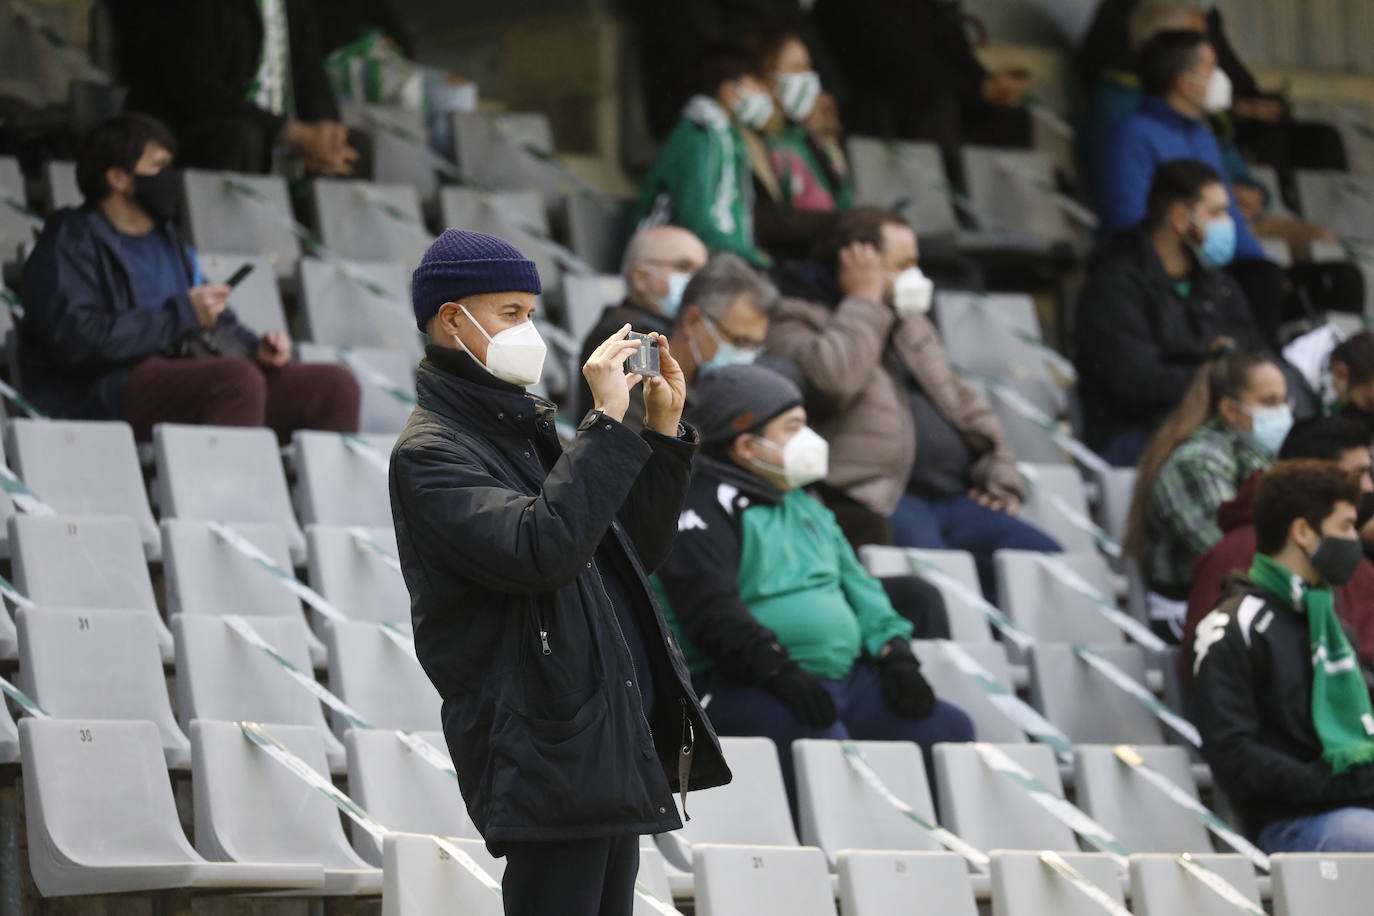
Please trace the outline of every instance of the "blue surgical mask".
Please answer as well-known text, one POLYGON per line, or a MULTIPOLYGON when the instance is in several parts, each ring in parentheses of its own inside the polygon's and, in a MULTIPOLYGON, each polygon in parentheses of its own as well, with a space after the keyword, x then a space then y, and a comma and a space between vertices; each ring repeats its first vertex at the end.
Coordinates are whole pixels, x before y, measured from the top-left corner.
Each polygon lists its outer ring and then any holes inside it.
POLYGON ((1203 230, 1204 236, 1200 245, 1194 246, 1194 250, 1200 262, 1207 268, 1216 269, 1231 263, 1235 256, 1237 241, 1237 228, 1233 219, 1229 214, 1207 223, 1203 230))
POLYGON ((674 271, 667 274, 667 292, 657 302, 661 314, 668 318, 675 318, 680 310, 683 293, 691 278, 691 274, 683 272, 674 271))
POLYGON ((1286 403, 1277 406, 1246 408, 1252 420, 1252 430, 1247 437, 1252 444, 1269 456, 1276 456, 1293 425, 1293 417, 1291 407, 1286 403))
POLYGON ((691 337, 687 338, 689 347, 698 366, 698 372, 707 372, 731 365, 750 364, 754 362, 758 354, 757 348, 746 348, 726 340, 716 329, 715 322, 702 312, 702 323, 717 345, 714 356, 709 360, 703 360, 698 347, 691 337))

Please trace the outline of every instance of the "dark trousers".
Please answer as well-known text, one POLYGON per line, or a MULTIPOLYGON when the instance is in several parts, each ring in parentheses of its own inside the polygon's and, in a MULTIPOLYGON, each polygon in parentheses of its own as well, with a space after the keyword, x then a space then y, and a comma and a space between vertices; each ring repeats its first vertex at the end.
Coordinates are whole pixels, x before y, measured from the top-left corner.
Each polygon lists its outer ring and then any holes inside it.
POLYGON ((975 736, 973 723, 960 708, 939 700, 934 711, 923 719, 909 719, 896 714, 886 702, 876 669, 864 662, 857 662, 846 678, 821 682, 834 699, 839 715, 838 721, 828 728, 816 729, 800 724, 785 702, 761 688, 726 678, 711 670, 700 675, 695 686, 703 699, 709 694, 708 715, 719 736, 760 736, 772 739, 777 746, 787 793, 796 811, 795 771, 792 756, 792 741, 805 738, 817 739, 896 740, 915 742, 922 748, 928 774, 933 774, 931 751, 937 742, 971 742, 975 736))
POLYGON ((286 443, 298 428, 352 433, 358 429, 360 391, 351 371, 337 365, 290 363, 278 369, 264 368, 244 358, 169 359, 155 356, 144 360, 130 373, 125 390, 125 413, 138 441, 150 440, 152 426, 161 422, 230 426, 268 426, 286 443))
POLYGON ((996 603, 996 585, 993 555, 999 549, 1013 549, 1056 552, 1063 549, 1056 541, 1036 528, 1012 515, 986 508, 964 495, 929 501, 909 493, 904 495, 890 519, 896 545, 906 547, 965 550, 973 555, 985 596, 996 603))
POLYGON ((912 639, 926 640, 933 639, 950 639, 950 632, 947 610, 943 596, 938 587, 915 575, 885 577, 878 580, 885 590, 895 610, 913 624, 912 639))
POLYGON ((502 881, 504 912, 508 916, 546 916, 557 913, 561 916, 631 916, 634 907, 635 883, 639 865, 639 837, 634 835, 605 838, 594 838, 554 842, 524 842, 508 844, 506 867, 502 881))

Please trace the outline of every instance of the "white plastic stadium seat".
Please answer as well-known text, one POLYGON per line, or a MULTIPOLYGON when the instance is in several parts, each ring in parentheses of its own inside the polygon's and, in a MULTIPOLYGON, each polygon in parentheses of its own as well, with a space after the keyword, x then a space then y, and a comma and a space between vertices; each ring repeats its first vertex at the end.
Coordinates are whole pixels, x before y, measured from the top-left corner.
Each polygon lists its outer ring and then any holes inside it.
MULTIPOLYGON (((190 731, 193 761, 195 845, 208 858, 219 861, 305 862, 323 866, 323 894, 374 895, 381 892, 382 872, 357 857, 345 838, 339 812, 331 801, 252 742, 233 721, 193 721, 190 731)), ((319 733, 312 728, 277 725, 262 725, 264 731, 321 775, 329 777, 319 733)))
POLYGON ((173 715, 160 653, 157 615, 148 612, 75 610, 18 609, 22 686, 44 711, 59 719, 146 720, 156 724, 169 769, 188 769, 190 764, 190 746, 173 715))
POLYGON ((288 327, 276 273, 267 258, 261 255, 198 252, 197 257, 206 282, 215 283, 225 282, 245 265, 253 265, 252 271, 241 279, 229 295, 228 305, 243 326, 259 334, 277 330, 285 331, 288 327))
MULTIPOLYGON (((0 200, 0 266, 19 260, 21 246, 34 242, 35 218, 31 217, 7 202, 0 200)), ((17 160, 13 157, 0 157, 0 195, 26 208, 24 182, 17 160)))
POLYGON ((571 184, 561 172, 540 158, 553 152, 553 136, 547 115, 533 112, 459 112, 452 115, 456 160, 468 179, 477 186, 506 190, 533 189, 548 199, 556 198, 572 191, 571 184))
POLYGON ((293 218, 286 183, 282 177, 273 175, 247 175, 229 172, 188 169, 183 172, 183 183, 191 236, 198 250, 223 253, 256 254, 264 256, 280 278, 290 276, 301 253, 300 242, 285 222, 293 218), (235 186, 249 188, 247 193, 236 190, 235 186))
POLYGON ((703 844, 694 848, 695 906, 699 916, 835 916, 836 910, 824 854, 816 848, 703 844))
POLYGON ((854 178, 856 200, 901 212, 920 235, 954 235, 960 226, 947 189, 948 184, 939 150, 935 144, 855 136, 848 140, 848 153, 854 178))
MULTIPOLYGON (((441 725, 440 698, 412 652, 402 648, 384 633, 380 626, 371 622, 345 623, 328 624, 326 637, 329 653, 329 682, 331 689, 365 721, 378 728, 423 731, 438 729, 441 725)), ((342 735, 349 726, 341 717, 334 716, 336 734, 342 735)))
POLYGON ((940 588, 945 604, 951 635, 954 640, 963 643, 993 643, 991 628, 982 612, 920 568, 916 561, 924 561, 965 586, 973 595, 981 595, 981 588, 972 555, 965 551, 917 549, 871 545, 864 545, 857 552, 866 569, 875 577, 920 576, 940 588))
POLYGON ((43 174, 50 211, 68 207, 79 207, 83 202, 83 196, 76 181, 76 162, 53 159, 45 163, 43 174))
POLYGON ((1078 526, 1061 507, 1063 505, 1083 519, 1091 519, 1083 478, 1075 466, 1061 463, 1047 464, 1025 464, 1019 466, 1022 476, 1022 486, 1025 497, 1019 517, 1023 521, 1037 528, 1058 542, 1065 551, 1071 553, 1092 553, 1099 548, 1091 533, 1078 526))
MULTIPOLYGON (((1102 907, 1042 862, 1038 852, 993 852, 991 873, 992 911, 995 916, 1102 916, 1102 907)), ((1061 856, 1069 865, 1110 896, 1118 904, 1124 904, 1122 882, 1117 864, 1107 856, 1100 854, 1066 854, 1061 856)))
MULTIPOLYGON (((348 758, 348 781, 350 796, 377 821, 394 830, 475 839, 480 838, 467 813, 457 782, 451 775, 432 766, 407 747, 393 730, 385 729, 351 729, 344 735, 348 758)), ((350 825, 354 847, 361 857, 375 864, 381 864, 383 851, 366 830, 350 825)), ((435 747, 444 759, 450 757, 441 732, 416 732, 417 737, 435 747)))
MULTIPOLYGON (((409 595, 402 576, 382 559, 357 542, 349 531, 343 527, 315 525, 307 528, 309 581, 311 585, 351 620, 394 623, 409 635, 411 629, 409 595)), ((369 529, 367 534, 393 558, 397 550, 394 531, 390 527, 369 529)))
POLYGON ((160 506, 163 518, 234 523, 264 523, 279 526, 287 540, 293 562, 304 561, 304 538, 294 515, 275 435, 270 429, 159 424, 153 428, 157 471, 161 495, 160 506))
MULTIPOLYGON (((1238 909, 1181 867, 1175 855, 1153 854, 1131 855, 1130 876, 1132 891, 1132 912, 1137 916, 1235 916, 1238 909)), ((1253 864, 1240 855, 1199 855, 1194 858, 1201 865, 1217 873, 1259 908, 1262 902, 1253 864)))
MULTIPOLYGON (((839 741, 804 739, 792 743, 797 779, 798 809, 801 839, 806 845, 820 847, 833 865, 842 849, 934 851, 944 848, 925 831, 887 803, 848 763, 839 741)), ((855 743, 868 764, 889 789, 929 822, 936 820, 920 749, 914 743, 899 741, 864 741, 855 743)))
MULTIPOLYGON (((1004 597, 1006 613, 1017 625, 1042 642, 1099 645, 1121 644, 1126 639, 1121 631, 1100 612, 1096 603, 1065 584, 1041 564, 1039 552, 1018 550, 998 550, 994 558, 999 593, 1004 597)), ((1048 560, 1062 564, 1092 585, 1097 593, 1113 601, 1112 577, 1104 559, 1096 553, 1044 555, 1048 560)))
MULTIPOLYGON (((971 718, 978 739, 996 743, 1023 743, 1028 740, 1024 732, 991 701, 981 687, 950 660, 940 641, 913 640, 913 649, 922 666, 922 673, 940 698, 958 707, 971 718)), ((956 646, 972 657, 1009 693, 1015 694, 1016 690, 1005 650, 1000 642, 960 643, 956 646)))
POLYGON ((45 897, 186 888, 203 890, 320 888, 323 878, 321 866, 305 862, 241 864, 209 862, 193 849, 182 832, 156 726, 148 722, 118 722, 87 720, 27 719, 19 726, 23 749, 24 799, 28 833, 28 855, 36 886, 45 897))
POLYGON ((1311 853, 1298 854, 1288 853, 1271 856, 1271 863, 1274 916, 1366 916, 1374 899, 1374 855, 1311 853))
POLYGON ((842 911, 848 916, 909 916, 914 913, 938 914, 942 916, 977 916, 978 911, 966 861, 961 856, 947 852, 898 852, 849 849, 839 854, 839 892, 842 911))
POLYGON ((1017 391, 1041 410, 1051 415, 1059 415, 1066 407, 1065 387, 1043 351, 1026 340, 1042 341, 1042 332, 1034 301, 1029 294, 950 291, 937 293, 934 305, 941 337, 951 362, 965 370, 1000 380, 1017 391))
POLYGON ((421 350, 421 341, 415 322, 409 292, 409 274, 400 264, 376 261, 334 262, 305 257, 299 263, 299 278, 304 312, 311 342, 336 346, 388 348, 410 353, 418 360, 421 350))
MULTIPOLYGON (((243 721, 307 726, 319 731, 331 771, 344 772, 346 762, 343 746, 328 729, 321 703, 272 658, 248 642, 217 616, 184 614, 174 617, 172 625, 177 647, 177 704, 180 721, 188 729, 194 720, 243 721)), ((292 665, 307 673, 310 669, 303 622, 277 618, 247 618, 252 627, 292 665)))
POLYGON ((160 537, 150 507, 132 431, 126 422, 13 419, 6 427, 6 450, 15 473, 60 515, 75 517, 125 517, 135 521, 148 559, 156 559, 160 552, 160 537))
MULTIPOLYGON (((1044 643, 1032 647, 1030 654, 1031 702, 1075 743, 1160 745, 1165 743, 1163 727, 1159 719, 1137 699, 1112 683, 1067 645, 1044 643)), ((1137 645, 1088 646, 1090 651, 1117 667, 1142 686, 1146 684, 1146 651, 1137 645)))
POLYGON ((171 636, 158 613, 158 608, 137 525, 131 518, 71 518, 24 515, 10 519, 11 538, 14 544, 13 567, 15 586, 40 608, 88 609, 149 612, 155 619, 163 661, 171 660, 171 636))
MULTIPOLYGON (((457 862, 436 844, 431 836, 395 831, 386 835, 383 871, 382 916, 450 916, 456 912, 467 916, 503 916, 502 898, 457 862)), ((452 842, 482 865, 482 843, 452 842)), ((499 883, 505 859, 492 859, 489 868, 482 868, 499 883)))
POLYGON ((293 437, 299 516, 303 524, 354 525, 369 527, 389 527, 392 523, 386 467, 395 436, 379 435, 361 437, 381 461, 380 467, 353 449, 342 435, 333 432, 298 430, 293 437))
POLYGON ((569 335, 581 345, 607 306, 621 302, 626 296, 626 285, 623 276, 608 274, 583 276, 568 274, 563 277, 564 309, 569 335))
MULTIPOLYGON (((359 428, 362 433, 397 435, 405 425, 414 407, 416 359, 412 349, 348 348, 348 355, 378 376, 377 382, 353 368, 361 393, 359 428), (390 388, 398 389, 408 397, 408 401, 397 397, 390 392, 390 388)), ((338 347, 301 341, 297 350, 302 362, 348 364, 338 347)))
POLYGON ((414 187, 403 184, 385 184, 354 179, 315 178, 311 183, 316 225, 324 245, 340 257, 357 260, 392 261, 408 272, 416 267, 433 238, 424 224, 419 197, 414 187))
MULTIPOLYGON (((1145 781, 1114 755, 1111 746, 1081 745, 1075 748, 1075 781, 1079 806, 1120 840, 1128 850, 1144 853, 1212 853, 1214 849, 1206 827, 1182 808, 1167 802, 1157 788, 1145 781)), ((1196 799, 1198 794, 1186 749, 1176 746, 1135 746, 1146 765, 1162 774, 1196 799)))
MULTIPOLYGON (((1075 851, 1079 848, 1073 832, 1036 803, 1025 790, 986 764, 972 745, 945 743, 934 746, 938 803, 942 824, 979 849, 1025 849, 1075 851)), ((1063 790, 1053 752, 1048 746, 1040 744, 996 745, 1053 793, 1062 797, 1063 790)))
POLYGON ((965 145, 961 149, 969 192, 982 230, 1009 233, 1017 243, 1042 247, 1051 242, 1072 240, 1075 232, 1052 192, 1054 185, 1053 165, 1043 152, 1032 150, 1013 150, 965 145))

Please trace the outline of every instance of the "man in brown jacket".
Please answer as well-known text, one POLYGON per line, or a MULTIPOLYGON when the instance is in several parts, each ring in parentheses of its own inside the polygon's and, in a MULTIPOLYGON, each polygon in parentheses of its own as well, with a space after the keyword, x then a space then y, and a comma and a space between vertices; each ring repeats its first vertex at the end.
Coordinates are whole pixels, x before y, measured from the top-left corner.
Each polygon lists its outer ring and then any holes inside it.
POLYGON ((1056 541, 1015 517, 1022 495, 1014 458, 996 416, 982 397, 953 371, 930 318, 931 284, 919 271, 916 233, 899 216, 877 207, 859 207, 838 216, 816 263, 789 266, 781 284, 784 297, 772 317, 766 351, 794 361, 806 375, 809 410, 816 428, 830 443, 830 472, 825 481, 826 494, 852 541, 888 541, 903 546, 968 550, 974 555, 986 593, 993 594, 992 554, 999 549, 1059 551, 1056 541))

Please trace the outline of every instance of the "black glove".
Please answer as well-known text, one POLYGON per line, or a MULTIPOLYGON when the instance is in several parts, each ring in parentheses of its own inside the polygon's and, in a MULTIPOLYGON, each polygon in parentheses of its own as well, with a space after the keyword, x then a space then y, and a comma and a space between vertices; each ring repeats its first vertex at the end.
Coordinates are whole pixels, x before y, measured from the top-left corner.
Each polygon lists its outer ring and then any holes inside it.
POLYGON ((906 640, 898 637, 887 644, 876 661, 876 665, 884 697, 891 708, 900 716, 911 719, 923 719, 935 710, 936 698, 933 690, 920 671, 920 663, 914 656, 906 640))
POLYGON ((789 660, 765 685, 766 689, 785 703, 801 725, 814 729, 826 729, 837 721, 837 710, 833 698, 817 678, 799 667, 794 661, 789 660))

